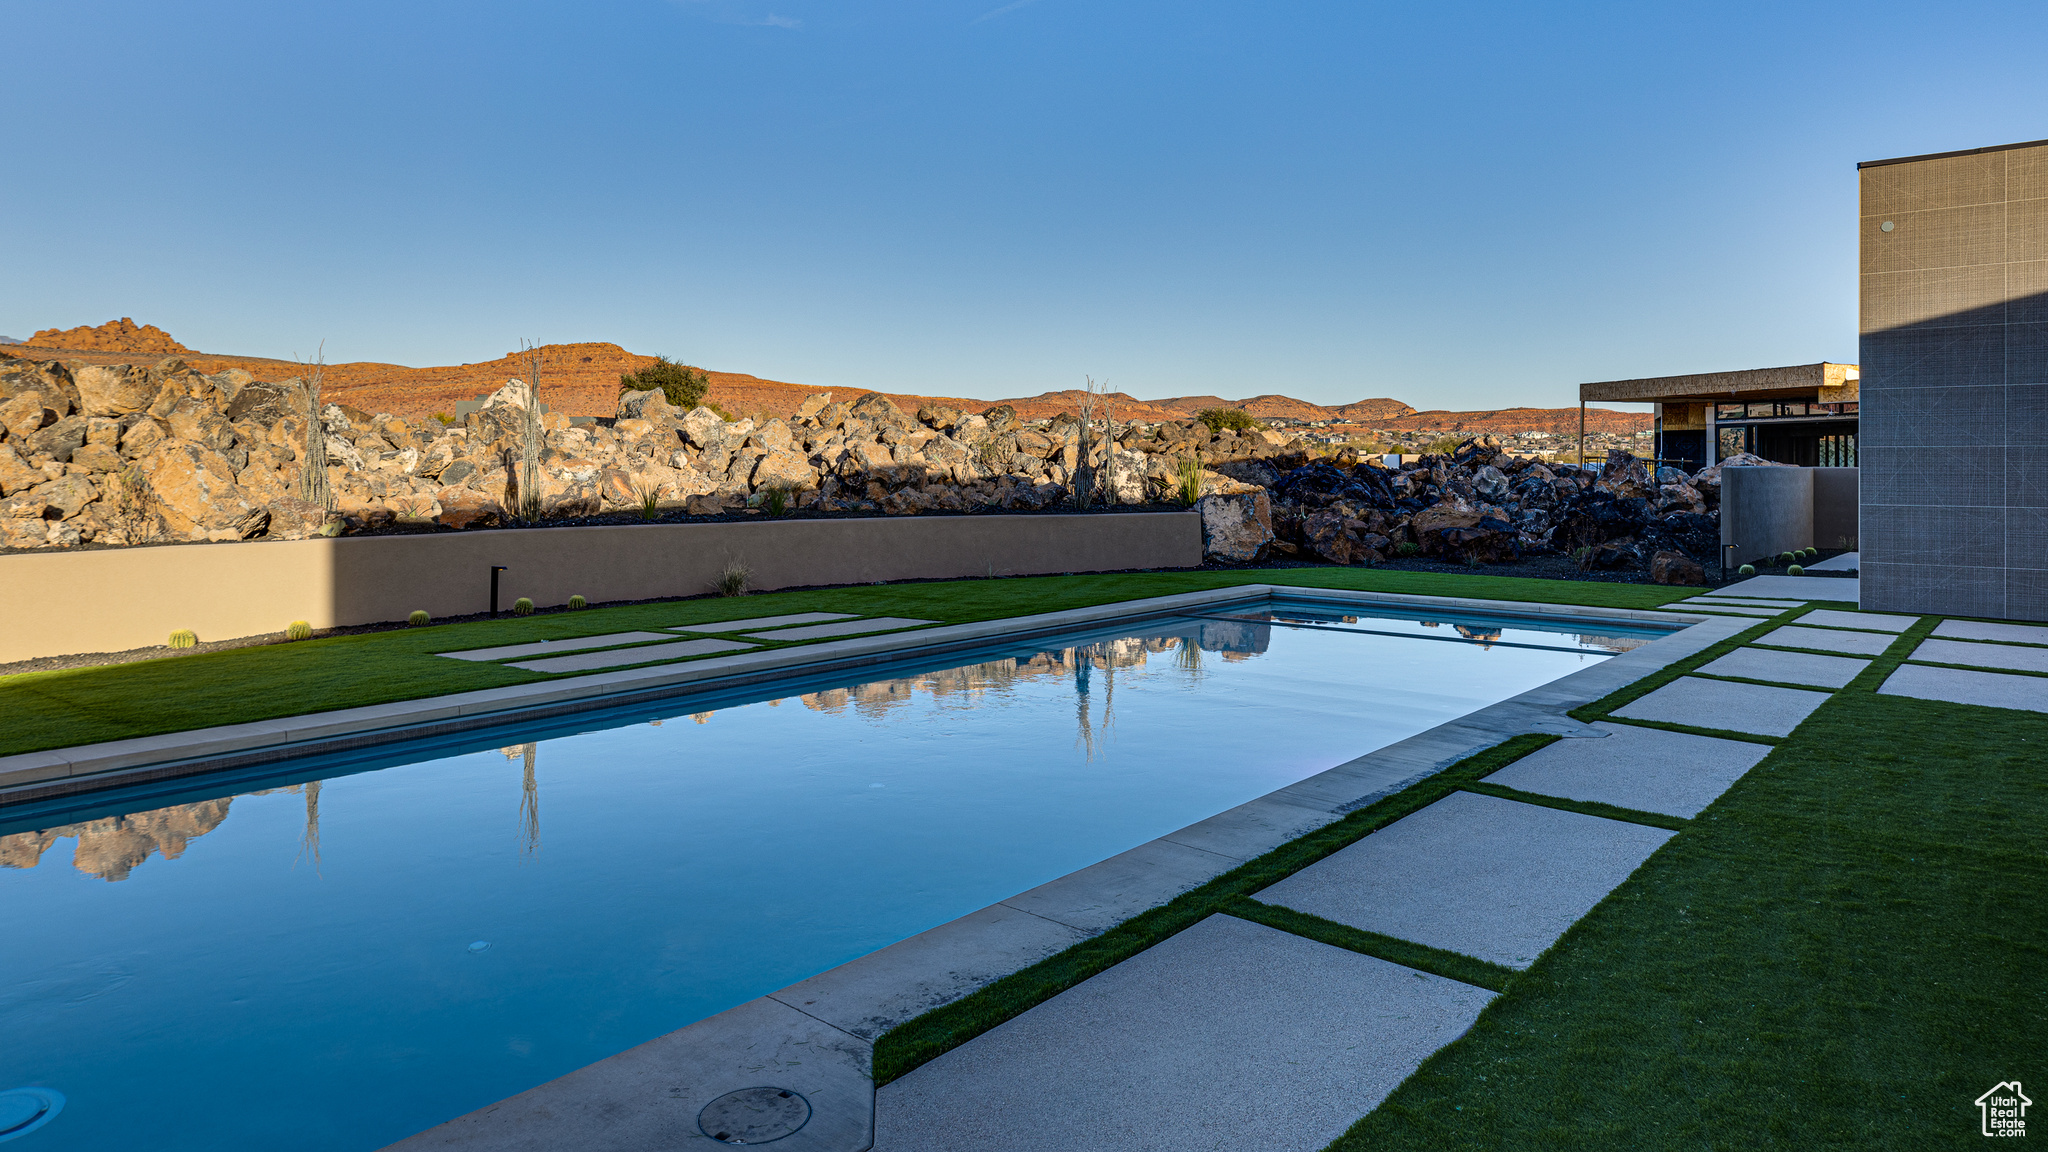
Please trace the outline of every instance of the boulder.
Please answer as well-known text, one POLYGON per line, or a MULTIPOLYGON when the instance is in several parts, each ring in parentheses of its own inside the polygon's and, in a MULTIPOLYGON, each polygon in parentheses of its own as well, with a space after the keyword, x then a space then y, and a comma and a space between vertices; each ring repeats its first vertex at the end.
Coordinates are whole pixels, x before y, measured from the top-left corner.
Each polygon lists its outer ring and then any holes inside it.
POLYGON ((443 510, 435 518, 442 526, 457 529, 493 526, 503 521, 504 513, 499 504, 477 492, 465 488, 443 487, 436 492, 434 498, 443 510))
POLYGON ((1256 560, 1274 539, 1270 499, 1263 489, 1249 492, 1220 493, 1202 497, 1197 503, 1202 525, 1205 557, 1234 562, 1248 563, 1256 560))
POLYGON ((58 417, 41 392, 29 391, 0 403, 0 429, 8 439, 20 440, 57 421, 58 417))
POLYGON ((1014 430, 1018 424, 1017 412, 1013 406, 1005 404, 994 406, 985 410, 981 414, 986 423, 989 435, 999 436, 1014 430))
POLYGON ((76 516, 90 503, 98 499, 99 493, 89 478, 83 475, 71 474, 38 486, 29 494, 32 500, 41 501, 45 506, 44 517, 54 519, 70 519, 76 516))
POLYGON ((221 454, 195 445, 179 444, 159 452, 142 466, 169 530, 189 538, 203 538, 207 531, 228 529, 248 515, 253 506, 247 495, 235 482, 235 470, 221 454))
POLYGON ((908 428, 916 422, 884 394, 870 391, 855 400, 849 412, 849 417, 865 420, 874 425, 908 428))
POLYGON ((83 467, 94 473, 106 473, 117 472, 124 466, 124 462, 115 448, 103 443, 88 443, 74 450, 70 462, 74 466, 83 467))
POLYGON ((751 478, 752 486, 758 490, 777 487, 793 492, 816 488, 819 476, 809 465, 804 455, 785 449, 766 453, 755 465, 751 478))
POLYGON ((160 378, 149 369, 130 365, 85 365, 73 372, 73 381, 79 393, 84 413, 89 416, 113 417, 146 411, 157 397, 162 387, 160 378))
POLYGON ((800 423, 814 423, 816 419, 832 401, 832 392, 823 392, 810 395, 796 408, 793 418, 800 423))
POLYGON ((0 444, 0 497, 11 496, 45 482, 50 478, 43 472, 27 464, 11 444, 0 444))
POLYGON ((680 421, 682 433, 691 446, 701 449, 714 449, 720 446, 725 436, 725 422, 717 413, 704 406, 699 406, 683 416, 680 421))
POLYGON ((630 419, 656 421, 670 418, 674 411, 667 401, 665 394, 659 390, 624 391, 618 399, 616 417, 620 420, 630 419))
POLYGON ((73 451, 86 442, 87 420, 83 416, 72 415, 63 418, 27 436, 24 440, 29 456, 41 456, 62 462, 68 461, 73 451))
POLYGON ((1705 584, 1705 573, 1702 565, 1682 553, 1668 550, 1656 552, 1651 560, 1650 571, 1652 580, 1658 584, 1696 586, 1705 584))

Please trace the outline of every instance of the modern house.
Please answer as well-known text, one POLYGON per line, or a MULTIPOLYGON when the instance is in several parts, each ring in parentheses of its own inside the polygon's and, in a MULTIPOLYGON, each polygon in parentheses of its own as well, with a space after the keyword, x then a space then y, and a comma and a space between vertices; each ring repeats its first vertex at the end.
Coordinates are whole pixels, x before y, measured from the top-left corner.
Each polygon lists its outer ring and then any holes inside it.
POLYGON ((1865 609, 2048 621, 2048 471, 2036 463, 2048 440, 2048 140, 1870 162, 1860 164, 1861 556, 1861 602, 1865 609))
POLYGON ((1859 386, 1858 365, 1824 363, 1656 378, 1583 383, 1579 387, 1582 450, 1584 411, 1588 403, 1647 402, 1656 404, 1655 454, 1659 462, 1692 471, 1745 451, 1781 463, 1813 467, 1854 467, 1858 465, 1859 386))

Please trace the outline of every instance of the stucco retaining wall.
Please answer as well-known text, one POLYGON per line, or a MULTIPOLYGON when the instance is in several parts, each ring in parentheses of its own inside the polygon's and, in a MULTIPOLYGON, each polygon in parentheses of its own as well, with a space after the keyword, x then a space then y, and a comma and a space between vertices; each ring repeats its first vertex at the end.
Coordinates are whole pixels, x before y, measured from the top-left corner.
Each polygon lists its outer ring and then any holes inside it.
POLYGON ((1860 473, 1857 467, 1814 467, 1813 518, 1814 546, 1826 549, 1856 549, 1859 545, 1859 501, 1860 473))
POLYGON ((189 628, 208 641, 277 632, 296 619, 318 628, 398 620, 421 608, 440 618, 489 609, 489 567, 501 564, 500 605, 507 608, 521 595, 548 607, 579 593, 593 603, 701 594, 710 590, 730 559, 750 566, 755 590, 913 579, 1190 567, 1201 563, 1203 547, 1199 513, 870 518, 723 524, 607 526, 28 553, 0 556, 0 582, 18 609, 0 629, 0 663, 53 655, 125 650, 164 643, 171 630, 189 628))
POLYGON ((1737 565, 1814 545, 1815 469, 1786 467, 1725 467, 1721 473, 1721 541, 1725 561, 1732 545, 1732 563, 1737 565))

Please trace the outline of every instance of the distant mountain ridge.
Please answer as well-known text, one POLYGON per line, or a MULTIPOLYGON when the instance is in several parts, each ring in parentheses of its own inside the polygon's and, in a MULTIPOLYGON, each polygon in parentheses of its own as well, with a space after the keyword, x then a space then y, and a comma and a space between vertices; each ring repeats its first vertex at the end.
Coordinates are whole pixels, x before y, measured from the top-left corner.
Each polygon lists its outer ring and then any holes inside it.
MULTIPOLYGON (((1210 408, 1238 408, 1258 419, 1349 422, 1390 431, 1439 431, 1446 435, 1538 431, 1565 434, 1577 430, 1578 408, 1468 411, 1419 410, 1393 398, 1372 398, 1329 407, 1270 392, 1236 401, 1208 394, 1144 401, 1120 392, 1107 395, 1107 414, 1118 420, 1180 420, 1210 408)), ((497 359, 473 364, 419 368, 376 362, 333 363, 323 368, 323 396, 363 409, 417 420, 497 389, 508 378, 528 375, 524 353, 509 353, 497 359)), ((306 366, 295 361, 200 352, 187 348, 162 329, 123 318, 100 325, 37 331, 26 341, 9 345, 11 355, 106 364, 178 356, 208 374, 236 367, 268 380, 304 375, 306 366)), ((573 415, 611 415, 616 409, 619 375, 643 370, 656 359, 606 342, 543 345, 541 390, 552 408, 573 415)), ((787 416, 809 395, 824 390, 849 399, 870 389, 808 385, 770 380, 742 373, 706 370, 711 386, 706 399, 737 415, 757 412, 787 416)), ((1087 394, 1077 388, 999 400, 886 392, 901 406, 946 405, 977 411, 995 404, 1011 404, 1025 421, 1078 411, 1087 394)), ((1589 408, 1587 431, 1631 432, 1650 427, 1650 415, 1589 408)))

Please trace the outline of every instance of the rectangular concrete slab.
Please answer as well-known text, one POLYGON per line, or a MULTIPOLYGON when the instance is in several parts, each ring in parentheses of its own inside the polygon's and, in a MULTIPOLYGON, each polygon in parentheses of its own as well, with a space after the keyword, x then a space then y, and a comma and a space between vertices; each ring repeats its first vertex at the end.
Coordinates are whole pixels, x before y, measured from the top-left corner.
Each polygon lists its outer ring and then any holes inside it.
POLYGON ((732 641, 704 639, 678 642, 512 663, 508 666, 548 673, 584 671, 699 656, 714 653, 747 650, 758 646, 732 641))
POLYGON ((1614 716, 1769 736, 1785 737, 1828 698, 1828 692, 1682 677, 1614 711, 1614 716))
POLYGON ((1986 640, 2043 645, 2048 645, 2048 627, 2043 626, 1956 620, 1947 620, 1938 625, 1933 633, 1935 637, 1971 640, 1986 640))
POLYGON ((1859 553, 1851 552, 1805 566, 1807 571, 1839 571, 1854 572, 1859 571, 1859 553))
POLYGON ((867 633, 935 624, 938 621, 889 617, 878 617, 836 623, 780 629, 775 631, 749 633, 750 638, 790 641, 867 633))
POLYGON ((1797 576, 1765 574, 1747 578, 1709 593, 1710 596, 1728 596, 1740 598, 1782 598, 1806 601, 1823 600, 1856 603, 1860 601, 1860 580, 1853 577, 1797 576))
POLYGON ((1227 916, 1213 916, 920 1067, 876 1093, 876 1152, 1131 1152, 1142 1149, 1181 1152, 1318 1152, 1379 1103, 1429 1055, 1465 1032, 1491 997, 1487 991, 1227 916))
POLYGON ((1567 739, 1547 746, 1486 777, 1488 781, 1528 792, 1690 818, 1703 810, 1773 750, 1769 746, 1602 722, 1593 727, 1609 734, 1603 739, 1567 739))
POLYGON ((1372 834, 1257 894, 1259 899, 1349 925, 1524 969, 1672 835, 1670 831, 1459 791, 1372 834))
POLYGON ((1921 643, 1910 655, 1911 660, 1956 664, 2029 672, 2048 673, 2048 647, 2028 647, 2016 645, 1940 639, 1930 639, 1921 643))
POLYGON ((1878 691, 1884 694, 1947 702, 2048 713, 2048 677, 2014 675, 1907 664, 1898 668, 1878 691))
POLYGON ((442 653, 437 654, 445 657, 471 661, 488 661, 526 657, 670 639, 664 632, 629 631, 619 633, 442 653))
POLYGON ((1774 612, 1783 612, 1799 605, 1798 601, 1753 599, 1703 595, 1683 600, 1675 603, 1691 606, 1769 609, 1774 612))
POLYGON ((1699 605, 1688 603, 1669 606, 1671 610, 1729 616, 1737 616, 1763 619, 1779 615, 1784 610, 1738 606, 1699 605))
POLYGON ((1881 655, 1896 638, 1891 635, 1789 625, 1770 632, 1752 643, 1757 644, 1816 649, 1866 656, 1881 655))
POLYGON ((699 633, 722 633, 855 618, 854 614, 819 612, 808 612, 775 616, 671 627, 669 631, 699 633))
POLYGON ((1782 683, 1832 688, 1844 687, 1869 664, 1865 659, 1744 647, 1723 656, 1696 670, 1709 675, 1733 676, 1782 683))
POLYGON ((1798 619, 1799 625, 1870 630, 1896 633, 1904 631, 1919 622, 1919 617, 1906 615, 1855 612, 1830 609, 1820 609, 1808 613, 1798 619))
POLYGON ((454 1149, 472 1152, 646 1152, 651 1149, 728 1147, 700 1132, 697 1119, 707 1104, 729 1093, 763 1085, 792 1090, 810 1104, 810 1117, 801 1129, 775 1142, 777 1152, 859 1152, 869 1146, 873 1112, 870 1046, 777 1001, 764 996, 388 1146, 389 1152, 423 1152, 454 1149))

